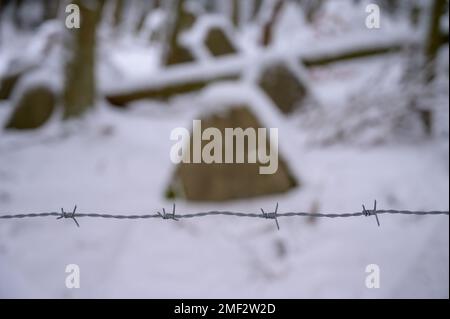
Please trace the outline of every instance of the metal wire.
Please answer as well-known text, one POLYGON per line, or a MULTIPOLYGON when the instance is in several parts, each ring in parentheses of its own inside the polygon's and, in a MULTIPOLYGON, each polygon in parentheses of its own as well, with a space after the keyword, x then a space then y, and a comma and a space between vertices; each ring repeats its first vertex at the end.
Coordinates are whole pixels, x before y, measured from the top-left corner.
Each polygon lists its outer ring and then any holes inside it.
POLYGON ((322 213, 292 212, 278 213, 278 202, 274 212, 266 212, 261 208, 262 214, 256 213, 250 213, 227 211, 210 211, 185 214, 176 214, 174 203, 172 213, 168 214, 163 207, 163 213, 158 212, 155 214, 141 214, 137 215, 92 213, 76 213, 77 205, 72 212, 65 212, 62 208, 60 213, 56 212, 31 213, 21 214, 12 214, 0 215, 0 219, 18 219, 44 217, 57 217, 57 219, 73 219, 75 223, 79 228, 78 218, 98 218, 123 220, 150 219, 154 218, 159 219, 178 221, 180 219, 187 219, 210 216, 231 216, 236 217, 259 218, 271 219, 275 220, 277 228, 279 229, 278 218, 291 217, 331 218, 344 218, 366 216, 376 216, 377 225, 380 226, 378 215, 386 214, 403 215, 417 215, 421 216, 430 215, 449 215, 449 211, 420 211, 398 210, 377 210, 375 201, 373 210, 367 210, 363 204, 363 211, 350 213, 322 213))

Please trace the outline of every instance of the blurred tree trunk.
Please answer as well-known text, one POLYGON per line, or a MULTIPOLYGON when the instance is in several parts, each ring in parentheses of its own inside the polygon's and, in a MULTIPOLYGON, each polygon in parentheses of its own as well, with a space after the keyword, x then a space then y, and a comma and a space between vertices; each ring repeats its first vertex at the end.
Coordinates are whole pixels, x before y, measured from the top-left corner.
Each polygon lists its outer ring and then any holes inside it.
MULTIPOLYGON (((444 13, 446 5, 446 0, 432 0, 428 10, 424 10, 426 15, 425 24, 426 31, 423 43, 419 48, 422 47, 421 61, 412 61, 412 67, 408 70, 406 75, 412 84, 424 88, 435 78, 436 72, 436 59, 439 49, 442 44, 442 32, 440 26, 441 19, 444 13), (419 74, 421 75, 418 77, 414 75, 419 74)), ((411 108, 418 113, 426 135, 431 136, 433 132, 433 107, 427 103, 422 101, 427 98, 422 95, 426 94, 425 90, 418 90, 413 86, 414 91, 411 97, 411 108)))
POLYGON ((134 30, 136 34, 137 34, 141 32, 145 24, 147 17, 151 11, 152 9, 152 4, 150 0, 141 0, 140 7, 141 5, 141 12, 138 19, 137 24, 136 22, 134 30))
POLYGON ((123 17, 124 5, 124 1, 122 0, 116 0, 114 9, 113 18, 113 28, 117 30, 120 26, 122 22, 123 17))
POLYGON ((278 21, 279 16, 281 12, 285 2, 284 0, 278 0, 275 4, 273 8, 272 13, 269 20, 266 22, 263 28, 262 36, 261 41, 262 46, 266 47, 270 45, 272 43, 274 27, 278 21))
POLYGON ((44 21, 47 20, 55 19, 57 18, 60 5, 60 0, 48 0, 44 1, 44 17, 43 15, 44 21))
POLYGON ((425 81, 430 82, 434 79, 435 75, 435 60, 440 47, 441 43, 442 34, 440 26, 440 22, 445 10, 446 4, 446 0, 433 0, 431 5, 431 9, 429 15, 424 51, 425 59, 426 70, 425 81))
POLYGON ((17 8, 20 6, 21 2, 21 0, 0 0, 0 14, 2 14, 7 7, 11 7, 12 5, 12 9, 10 13, 12 14, 12 19, 15 24, 20 20, 17 8))
POLYGON ((409 20, 412 27, 412 28, 417 29, 417 28, 419 25, 421 14, 422 9, 418 2, 416 1, 411 1, 409 11, 409 20))
MULTIPOLYGON (((446 0, 433 0, 431 6, 429 14, 427 30, 424 51, 424 67, 425 71, 424 78, 425 84, 432 82, 435 77, 436 71, 436 60, 439 49, 441 45, 441 40, 442 34, 440 26, 441 18, 444 13, 446 4, 446 0)), ((432 108, 428 107, 425 109, 421 109, 420 111, 423 124, 427 135, 431 135, 433 131, 433 112, 432 108)))
POLYGON ((305 17, 308 22, 308 23, 312 23, 318 11, 319 11, 323 4, 323 0, 301 0, 299 1, 298 1, 304 12, 305 17))
POLYGON ((22 21, 20 11, 23 1, 21 0, 14 0, 13 3, 13 9, 12 13, 13 17, 13 22, 16 28, 21 29, 22 27, 22 21))
POLYGON ((263 1, 264 0, 254 0, 252 13, 251 15, 251 19, 252 21, 257 19, 259 15, 263 1))
POLYGON ((232 0, 232 4, 231 2, 232 7, 231 10, 232 10, 231 15, 231 19, 233 24, 235 28, 238 28, 240 23, 240 1, 238 0, 232 0))
MULTIPOLYGON (((1 48, 3 44, 2 43, 2 28, 3 16, 4 10, 6 5, 5 0, 0 0, 0 48, 1 48)), ((1 91, 1 86, 0 89, 1 91)))
POLYGON ((85 1, 80 0, 76 0, 72 2, 80 7, 81 24, 79 29, 76 28, 68 30, 68 37, 67 50, 70 52, 68 61, 66 62, 65 77, 65 88, 63 96, 64 104, 64 112, 63 117, 66 119, 79 116, 94 106, 96 95, 95 70, 96 40, 96 28, 101 15, 101 11, 103 7, 104 1, 97 1, 94 6, 92 1, 87 6, 85 1))
POLYGON ((167 26, 166 30, 164 47, 162 59, 165 65, 171 65, 171 57, 174 53, 178 46, 178 37, 180 30, 180 16, 182 15, 184 0, 175 0, 170 4, 173 6, 165 9, 173 12, 172 13, 167 22, 167 26))
POLYGON ((193 62, 194 58, 190 51, 186 48, 179 44, 178 40, 181 32, 187 28, 193 23, 191 15, 186 12, 184 8, 185 0, 174 0, 172 10, 172 16, 168 24, 168 32, 165 37, 166 38, 162 61, 166 66, 189 62, 193 62))
POLYGON ((204 3, 204 7, 206 12, 211 13, 217 12, 217 2, 214 0, 206 0, 204 3))

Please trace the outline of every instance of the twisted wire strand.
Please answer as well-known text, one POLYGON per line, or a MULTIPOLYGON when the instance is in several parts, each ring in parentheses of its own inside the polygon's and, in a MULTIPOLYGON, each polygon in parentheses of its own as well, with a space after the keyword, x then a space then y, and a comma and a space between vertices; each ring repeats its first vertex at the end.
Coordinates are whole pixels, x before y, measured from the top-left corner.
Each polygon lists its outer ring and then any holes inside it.
MULTIPOLYGON (((169 215, 178 219, 184 219, 219 215, 226 216, 257 218, 269 218, 261 214, 255 213, 249 213, 226 211, 208 211, 204 212, 169 215)), ((284 213, 277 213, 275 217, 297 217, 338 218, 343 218, 365 216, 367 215, 363 212, 345 213, 319 213, 297 212, 288 212, 284 213)), ((123 214, 89 213, 77 213, 72 217, 81 218, 93 218, 116 219, 142 219, 161 218, 160 214, 127 215, 123 214)), ((371 215, 376 214, 380 215, 385 214, 418 215, 449 215, 449 211, 420 211, 398 210, 378 210, 375 212, 371 211, 371 215)), ((42 213, 10 214, 0 215, 0 219, 18 219, 44 217, 61 217, 61 213, 55 212, 44 212, 42 213)), ((73 218, 69 216, 62 216, 65 218, 73 218)), ((169 220, 174 218, 165 218, 169 220)))

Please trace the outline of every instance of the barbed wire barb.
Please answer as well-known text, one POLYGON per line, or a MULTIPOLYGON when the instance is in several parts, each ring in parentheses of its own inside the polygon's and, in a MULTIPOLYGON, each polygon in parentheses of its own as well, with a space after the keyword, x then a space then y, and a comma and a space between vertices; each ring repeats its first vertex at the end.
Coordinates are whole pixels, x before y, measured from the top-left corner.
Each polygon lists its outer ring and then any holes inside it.
POLYGON ((171 219, 177 221, 179 220, 176 217, 175 212, 176 208, 176 204, 174 203, 173 205, 172 214, 167 214, 164 207, 162 210, 163 211, 162 215, 159 211, 157 212, 159 216, 163 219, 171 219))
POLYGON ((272 213, 265 213, 262 207, 261 210, 264 218, 269 219, 274 219, 276 223, 277 229, 280 230, 280 229, 277 217, 278 207, 279 205, 277 201, 275 211, 272 213))
POLYGON ((57 216, 57 220, 62 219, 68 218, 74 220, 74 221, 78 228, 79 227, 81 226, 79 224, 75 217, 75 213, 77 208, 77 205, 75 205, 73 211, 71 213, 65 212, 63 208, 61 208, 61 214, 58 218, 57 216))
POLYGON ((362 204, 363 210, 363 215, 367 217, 373 215, 375 216, 378 227, 380 227, 380 224, 379 219, 377 213, 377 202, 378 201, 374 200, 374 207, 372 211, 368 210, 367 211, 363 203, 363 206, 362 204))

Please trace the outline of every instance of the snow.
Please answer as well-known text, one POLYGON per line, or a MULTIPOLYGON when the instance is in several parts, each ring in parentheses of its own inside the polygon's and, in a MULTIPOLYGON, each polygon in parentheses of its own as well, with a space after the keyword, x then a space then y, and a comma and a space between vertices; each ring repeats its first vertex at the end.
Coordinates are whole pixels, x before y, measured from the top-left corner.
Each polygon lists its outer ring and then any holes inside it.
MULTIPOLYGON (((373 218, 338 219, 310 221, 300 218, 280 219, 281 231, 277 232, 273 221, 220 217, 210 217, 176 222, 159 220, 131 221, 80 219, 81 228, 76 228, 71 220, 61 221, 45 219, 0 222, 0 262, 2 266, 0 294, 7 297, 149 297, 176 298, 213 297, 256 298, 350 297, 429 297, 448 298, 448 216, 419 217, 382 215, 380 229, 373 218), (81 267, 81 289, 67 290, 64 285, 65 264, 76 263, 81 267), (374 262, 382 268, 381 288, 375 291, 365 288, 365 266, 374 262)), ((192 97, 174 101, 169 112, 153 112, 150 104, 145 114, 142 107, 127 112, 115 111, 103 106, 87 119, 72 124, 73 128, 64 134, 50 125, 33 136, 3 132, 0 144, 1 213, 16 212, 69 210, 77 203, 80 212, 149 213, 171 205, 162 195, 175 167, 169 160, 171 128, 188 125, 196 112, 208 111, 203 108, 208 101, 223 99, 224 103, 243 100, 236 85, 228 84, 209 88, 196 98, 200 102, 189 109, 185 105, 192 102, 192 97), (25 140, 31 144, 20 147, 25 140)), ((292 122, 279 126, 280 114, 262 107, 258 115, 267 126, 277 125, 280 131, 281 150, 300 179, 302 186, 286 195, 222 204, 194 204, 177 200, 177 214, 218 209, 258 212, 260 207, 271 209, 280 201, 280 211, 309 211, 315 204, 321 212, 357 212, 363 202, 368 207, 376 197, 381 208, 424 210, 439 209, 448 211, 448 154, 433 143, 418 145, 388 146, 366 149, 338 146, 323 149, 309 148, 292 134, 299 129, 292 122)), ((239 90, 249 92, 247 99, 265 104, 262 97, 247 87, 239 90)))
MULTIPOLYGON (((390 20, 390 26, 376 34, 358 29, 354 11, 342 22, 343 29, 322 25, 323 29, 300 32, 296 41, 290 41, 291 28, 299 28, 303 22, 291 11, 285 10, 274 48, 263 54, 255 46, 257 35, 253 27, 243 28, 236 40, 242 50, 239 56, 221 58, 219 62, 204 58, 201 63, 162 70, 157 64, 157 50, 131 38, 105 40, 100 49, 99 86, 102 92, 117 92, 239 72, 243 73, 242 80, 216 83, 198 92, 164 102, 136 101, 126 110, 118 110, 99 101, 95 109, 83 118, 61 124, 58 111, 43 128, 30 132, 0 131, 0 214, 71 210, 76 203, 79 212, 134 214, 155 213, 164 207, 169 211, 173 203, 163 197, 176 166, 170 162, 170 131, 177 127, 189 128, 193 120, 236 104, 248 104, 264 126, 279 128, 280 153, 300 182, 300 187, 286 194, 224 203, 194 203, 176 200, 178 214, 212 210, 223 210, 259 213, 261 207, 270 212, 279 201, 279 211, 315 211, 327 213, 359 212, 363 203, 368 209, 376 198, 380 209, 449 210, 448 86, 448 47, 440 57, 440 74, 435 90, 440 94, 432 102, 437 111, 438 135, 426 140, 415 125, 404 139, 387 116, 395 108, 402 112, 407 93, 400 84, 406 58, 398 55, 340 63, 332 66, 306 71, 293 60, 298 54, 315 55, 325 52, 339 52, 349 44, 357 42, 362 46, 416 39, 416 34, 407 32, 390 20), (253 84, 261 66, 276 59, 288 60, 296 73, 314 92, 319 104, 286 118, 253 84), (364 121, 377 124, 359 130, 364 121), (335 139, 346 128, 344 139, 335 139), (329 35, 326 30, 340 31, 329 35)), ((449 216, 413 216, 381 215, 378 228, 374 216, 336 219, 281 218, 278 232, 273 220, 213 216, 179 221, 154 219, 142 220, 114 220, 79 218, 80 229, 70 220, 45 219, 0 220, 0 298, 373 298, 449 298, 449 216), (68 264, 80 265, 81 289, 65 288, 65 269, 68 264), (380 265, 380 289, 368 289, 365 285, 368 264, 380 265)), ((21 87, 46 79, 56 88, 58 61, 50 55, 36 74, 24 80, 21 87)), ((5 72, 7 63, 17 48, 0 49, 0 71, 5 72)), ((0 128, 5 123, 11 111, 12 100, 0 103, 0 128)), ((336 2, 329 2, 324 14, 343 11, 336 2)), ((149 28, 156 28, 158 16, 148 16, 149 28)), ((196 29, 191 37, 194 41, 203 31, 196 29)))

